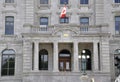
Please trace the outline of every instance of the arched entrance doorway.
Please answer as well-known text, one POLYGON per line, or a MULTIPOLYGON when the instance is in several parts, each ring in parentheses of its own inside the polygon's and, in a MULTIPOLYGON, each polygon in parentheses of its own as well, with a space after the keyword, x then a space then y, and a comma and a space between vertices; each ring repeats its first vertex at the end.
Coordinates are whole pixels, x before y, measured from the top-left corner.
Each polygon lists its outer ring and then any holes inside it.
POLYGON ((71 71, 71 55, 69 51, 65 49, 63 50, 61 50, 59 54, 59 70, 62 71, 71 71))
POLYGON ((81 70, 88 70, 88 71, 92 70, 92 63, 91 59, 92 61, 91 52, 89 49, 83 49, 80 56, 81 62, 81 68, 82 66, 81 70))
POLYGON ((39 51, 39 70, 48 70, 48 51, 45 49, 43 49, 39 51))

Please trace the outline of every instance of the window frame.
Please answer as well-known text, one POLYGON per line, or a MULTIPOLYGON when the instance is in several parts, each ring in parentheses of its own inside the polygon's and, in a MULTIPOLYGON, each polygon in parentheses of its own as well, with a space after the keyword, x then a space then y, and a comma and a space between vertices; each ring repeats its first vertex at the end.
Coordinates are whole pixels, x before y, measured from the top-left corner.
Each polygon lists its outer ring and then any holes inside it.
POLYGON ((40 17, 39 21, 39 25, 45 25, 48 26, 49 22, 49 17, 40 17), (43 22, 43 24, 42 23, 41 19, 43 19, 43 18, 47 19, 47 22, 43 22), (44 24, 45 23, 47 24, 44 24))
POLYGON ((46 0, 42 0, 42 3, 41 0, 40 0, 40 4, 45 4, 49 4, 49 0, 47 0, 45 1, 46 0), (47 1, 47 3, 45 2, 47 1))
POLYGON ((5 16, 5 35, 14 35, 14 20, 14 16, 5 16), (13 19, 12 21, 8 19, 13 19), (11 24, 12 24, 12 25, 11 26, 11 24))
POLYGON ((120 34, 120 16, 116 16, 115 17, 115 34, 120 34), (119 18, 117 22, 116 18, 118 17, 119 18))
POLYGON ((12 49, 7 49, 2 52, 2 57, 1 70, 1 76, 14 76, 15 74, 15 51, 12 49), (2 63, 5 63, 4 60, 5 57, 4 56, 8 57, 6 59, 7 63, 6 61, 7 67, 3 67, 4 64, 2 63), (13 67, 10 67, 10 66, 11 62, 13 65, 11 65, 13 67), (11 56, 13 59, 14 60, 10 60, 11 56), (13 51, 11 53, 8 51, 13 51), (13 72, 10 71, 13 70, 13 72), (3 73, 7 72, 6 73, 6 74, 3 73), (5 71, 2 70, 7 70, 5 71), (7 53, 5 53, 6 51, 7 53), (8 52, 9 52, 10 53, 8 53, 8 52), (10 73, 11 73, 11 74, 10 75, 10 73))
POLYGON ((80 25, 89 25, 89 18, 90 17, 80 17, 79 21, 80 19, 80 25), (85 19, 83 20, 87 19, 88 21, 88 22, 82 22, 81 20, 85 19))
POLYGON ((60 5, 69 4, 69 0, 60 0, 59 3, 60 1, 60 5))
POLYGON ((14 3, 16 1, 12 0, 5 0, 5 3, 14 3))
POLYGON ((63 18, 59 18, 59 23, 62 24, 68 24, 69 22, 69 17, 65 17, 63 18))
POLYGON ((80 0, 80 4, 89 4, 89 0, 80 0))
POLYGON ((114 0, 114 3, 120 3, 120 0, 114 0))

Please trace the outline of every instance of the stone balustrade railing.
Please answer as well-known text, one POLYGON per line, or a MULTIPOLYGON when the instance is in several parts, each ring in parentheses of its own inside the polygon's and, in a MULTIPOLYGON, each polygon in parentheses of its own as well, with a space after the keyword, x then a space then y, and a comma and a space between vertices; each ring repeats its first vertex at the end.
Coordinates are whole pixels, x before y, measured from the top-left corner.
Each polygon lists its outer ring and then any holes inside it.
POLYGON ((90 26, 86 25, 80 25, 82 26, 78 25, 73 26, 69 25, 61 25, 47 26, 42 25, 40 26, 35 26, 31 27, 31 32, 34 33, 51 33, 58 29, 62 29, 60 28, 64 29, 62 28, 73 29, 77 29, 75 30, 79 32, 77 33, 84 34, 96 34, 109 33, 109 31, 108 27, 104 25, 102 26, 103 25, 94 26, 90 25, 92 26, 88 25, 90 26))

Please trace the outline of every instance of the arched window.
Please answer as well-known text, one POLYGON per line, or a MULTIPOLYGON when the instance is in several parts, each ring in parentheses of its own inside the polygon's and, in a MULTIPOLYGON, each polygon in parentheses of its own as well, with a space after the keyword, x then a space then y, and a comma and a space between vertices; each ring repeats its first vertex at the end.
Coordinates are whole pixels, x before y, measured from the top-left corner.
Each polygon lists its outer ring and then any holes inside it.
POLYGON ((42 49, 41 51, 40 49, 39 56, 39 70, 48 70, 48 51, 44 49, 42 49))
POLYGON ((62 71, 71 71, 71 55, 69 51, 65 49, 63 50, 61 50, 59 54, 59 70, 62 71))
POLYGON ((2 54, 2 59, 1 72, 2 77, 3 76, 7 76, 14 75, 15 67, 15 51, 11 49, 7 49, 3 51, 2 54))

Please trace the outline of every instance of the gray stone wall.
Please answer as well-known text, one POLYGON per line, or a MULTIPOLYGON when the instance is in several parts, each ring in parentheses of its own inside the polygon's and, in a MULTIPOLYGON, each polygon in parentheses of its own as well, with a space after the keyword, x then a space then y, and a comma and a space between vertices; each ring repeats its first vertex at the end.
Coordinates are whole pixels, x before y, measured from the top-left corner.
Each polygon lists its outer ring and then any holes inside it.
MULTIPOLYGON (((90 72, 88 71, 89 76, 95 78, 95 81, 104 82, 111 82, 110 79, 114 79, 114 72, 113 63, 110 62, 114 61, 113 57, 115 48, 116 49, 120 49, 119 43, 120 39, 119 36, 115 36, 114 19, 115 16, 120 16, 120 4, 116 4, 111 0, 89 0, 89 4, 87 5, 81 5, 79 4, 79 0, 69 0, 69 5, 67 5, 67 14, 70 18, 70 24, 65 25, 60 25, 59 22, 59 16, 63 6, 59 4, 59 0, 49 0, 49 4, 47 5, 41 5, 39 4, 39 0, 15 0, 15 3, 11 4, 6 4, 4 0, 1 0, 0 3, 0 52, 7 48, 9 49, 13 49, 16 51, 15 70, 15 76, 9 77, 10 76, 4 77, 3 78, 0 74, 0 82, 34 82, 34 81, 38 82, 42 80, 45 82, 52 80, 51 82, 70 82, 74 81, 77 82, 79 81, 80 73, 81 75, 80 70, 78 72, 74 73, 73 72, 63 73, 57 72, 59 73, 53 72, 54 66, 54 57, 54 50, 53 45, 54 47, 54 42, 58 42, 58 44, 62 43, 62 45, 57 46, 59 47, 58 52, 63 48, 65 43, 70 45, 64 47, 66 48, 71 51, 72 55, 74 56, 74 51, 73 47, 74 43, 78 43, 77 44, 86 42, 87 43, 100 43, 100 62, 95 58, 97 58, 96 54, 97 52, 93 50, 96 48, 93 44, 92 47, 94 49, 89 49, 91 50, 93 55, 92 66, 92 71, 90 72), (45 72, 46 73, 39 71, 39 69, 36 73, 32 68, 33 62, 32 55, 32 44, 37 40, 39 44, 40 43, 39 47, 41 47, 38 49, 46 48, 49 52, 50 53, 49 58, 49 71, 45 72), (39 18, 44 16, 49 17, 49 26, 53 27, 54 31, 53 29, 50 33, 41 32, 43 33, 34 32, 33 34, 31 28, 34 28, 39 27, 39 18), (91 26, 95 28, 99 27, 103 28, 98 31, 98 29, 91 32, 87 33, 83 33, 79 31, 80 27, 79 22, 79 18, 81 17, 89 17, 89 22, 91 26), (5 16, 14 16, 14 35, 5 35, 5 16), (97 66, 98 62, 100 63, 100 71, 97 66), (64 37, 64 33, 69 35, 68 37, 64 37), (101 34, 100 30, 104 32, 106 32, 107 33, 102 33, 101 34), (111 72, 111 77, 110 75, 111 72)), ((73 59, 76 59, 73 57, 72 61, 73 65, 75 61, 73 59)), ((2 53, 0 53, 0 60, 1 62, 2 53)), ((79 50, 81 50, 82 49, 80 45, 79 50)), ((73 70, 75 65, 72 66, 73 70)), ((75 54, 80 51, 75 51, 76 52, 75 54)), ((1 63, 0 61, 0 65, 1 67, 1 63)), ((0 70, 1 72, 1 68, 0 66, 0 70)))

